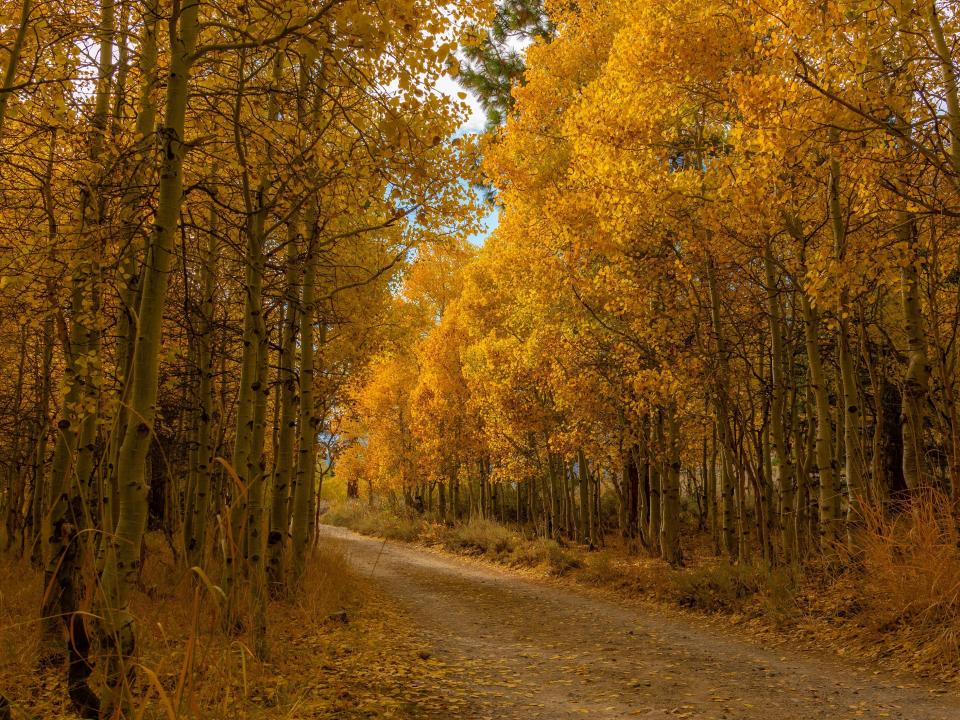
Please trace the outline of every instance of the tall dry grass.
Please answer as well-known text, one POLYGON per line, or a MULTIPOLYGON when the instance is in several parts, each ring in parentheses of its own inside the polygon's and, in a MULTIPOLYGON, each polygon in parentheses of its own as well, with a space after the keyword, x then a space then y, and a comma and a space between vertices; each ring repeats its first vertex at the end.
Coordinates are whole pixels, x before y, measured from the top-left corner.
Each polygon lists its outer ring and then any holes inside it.
MULTIPOLYGON (((225 720, 296 717, 296 707, 308 692, 297 685, 316 676, 315 658, 301 648, 328 634, 326 626, 342 623, 340 610, 352 617, 363 599, 362 583, 353 575, 340 548, 329 544, 317 551, 305 574, 305 591, 288 600, 272 602, 269 607, 270 658, 264 663, 254 659, 251 634, 244 631, 232 637, 221 632, 219 592, 208 577, 176 567, 163 539, 150 535, 141 581, 131 603, 137 621, 139 646, 135 660, 137 681, 132 717, 142 720, 179 720, 186 718, 225 720)), ((65 667, 39 668, 39 612, 43 577, 25 561, 0 556, 0 694, 9 698, 13 720, 75 718, 67 701, 65 667)), ((96 665, 90 684, 96 690, 101 682, 102 650, 95 647, 90 659, 96 665)))
POLYGON ((886 632, 906 629, 916 647, 916 657, 920 660, 942 664, 960 657, 960 526, 952 501, 941 493, 929 491, 915 497, 896 514, 891 515, 875 509, 866 513, 866 529, 862 536, 862 546, 864 616, 876 630, 886 632))
POLYGON ((36 616, 39 608, 40 588, 41 580, 26 560, 0 557, 0 695, 4 695, 11 701, 15 701, 14 691, 23 681, 24 671, 39 654, 39 620, 36 616))

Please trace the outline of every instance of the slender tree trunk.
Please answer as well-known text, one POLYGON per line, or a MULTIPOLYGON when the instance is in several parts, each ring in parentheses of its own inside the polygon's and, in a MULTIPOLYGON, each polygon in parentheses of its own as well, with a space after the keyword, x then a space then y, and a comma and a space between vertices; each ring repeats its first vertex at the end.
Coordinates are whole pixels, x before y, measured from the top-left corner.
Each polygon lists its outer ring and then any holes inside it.
POLYGON ((801 293, 800 301, 804 318, 804 326, 811 387, 816 404, 816 468, 819 474, 820 536, 821 552, 832 553, 832 546, 838 542, 841 534, 840 495, 839 479, 835 463, 831 410, 828 390, 824 373, 819 342, 819 318, 806 293, 801 293))
POLYGON ((579 494, 579 532, 581 544, 590 545, 590 521, 589 517, 590 513, 589 488, 586 480, 585 459, 582 451, 578 451, 577 456, 577 470, 579 494))
POLYGON ((217 209, 211 205, 209 223, 208 243, 202 265, 202 293, 200 318, 201 330, 199 334, 197 355, 199 374, 199 386, 197 392, 198 407, 196 412, 197 432, 196 436, 197 450, 196 474, 189 512, 189 532, 186 543, 187 560, 193 565, 203 565, 206 540, 206 528, 208 520, 211 478, 216 450, 211 426, 213 410, 213 393, 212 382, 214 373, 212 340, 216 286, 218 246, 217 225, 217 209))
POLYGON ((955 176, 953 180, 955 185, 960 181, 960 99, 958 91, 958 81, 954 66, 955 60, 955 53, 951 49, 950 43, 945 35, 936 2, 932 1, 927 4, 927 18, 942 77, 947 113, 947 124, 950 130, 951 139, 949 154, 950 160, 955 176))
POLYGON ((725 443, 721 441, 721 462, 720 466, 721 476, 720 480, 722 519, 722 539, 723 550, 729 560, 734 560, 738 557, 737 525, 734 519, 735 505, 735 489, 733 464, 731 456, 732 451, 725 443))
POLYGON ((765 559, 769 565, 775 562, 775 541, 777 514, 774 510, 772 471, 772 453, 769 422, 767 422, 760 431, 761 437, 761 448, 762 462, 759 467, 763 474, 759 479, 763 520, 764 543, 763 547, 765 559))
POLYGON ((665 471, 663 477, 662 516, 660 542, 663 559, 674 566, 683 565, 683 558, 680 543, 680 491, 681 447, 680 428, 675 409, 665 410, 667 429, 667 441, 665 471))
MULTIPOLYGON (((848 506, 846 522, 848 546, 855 551, 859 548, 858 531, 863 521, 863 504, 868 500, 864 478, 864 456, 861 441, 861 414, 859 401, 860 393, 851 347, 849 325, 849 303, 848 292, 845 287, 840 290, 838 314, 838 336, 839 364, 843 405, 843 436, 845 463, 845 474, 848 493, 848 506)), ((830 164, 830 185, 829 200, 831 224, 835 243, 835 253, 839 263, 844 263, 846 252, 846 227, 842 217, 840 190, 840 168, 838 160, 834 156, 830 164)), ((840 132, 834 128, 831 132, 831 141, 836 143, 840 132)))
POLYGON ((49 410, 51 390, 51 381, 50 374, 52 363, 54 330, 52 317, 44 320, 41 371, 41 382, 39 402, 38 429, 32 462, 31 473, 32 494, 30 507, 31 517, 32 547, 31 560, 36 567, 42 565, 42 557, 41 528, 46 505, 44 501, 46 487, 45 478, 45 471, 49 430, 49 410))
POLYGON ((291 480, 294 468, 294 446, 297 424, 297 401, 295 365, 297 354, 296 341, 299 330, 299 312, 301 279, 299 269, 299 219, 295 217, 289 221, 286 273, 286 309, 278 360, 278 381, 280 385, 280 423, 277 446, 277 454, 273 479, 270 531, 268 542, 268 579, 272 593, 276 596, 282 595, 284 586, 284 552, 289 526, 287 510, 291 480))
POLYGON ((720 536, 720 530, 718 522, 717 485, 717 444, 716 423, 711 425, 711 437, 709 443, 709 452, 705 451, 706 464, 705 469, 705 480, 707 491, 707 515, 709 532, 714 555, 718 557, 721 555, 720 536))
MULTIPOLYGON (((110 495, 116 499, 119 494, 116 470, 120 448, 129 418, 129 404, 132 387, 131 368, 137 332, 137 314, 141 298, 141 261, 145 259, 147 237, 135 229, 127 239, 126 246, 119 261, 121 281, 120 299, 121 303, 116 356, 116 375, 121 387, 120 400, 114 419, 107 451, 107 465, 111 482, 110 495)), ((157 33, 160 15, 157 0, 148 0, 144 7, 139 42, 139 62, 140 86, 135 129, 134 170, 130 186, 124 195, 120 210, 122 228, 136 228, 138 224, 137 211, 143 205, 144 187, 149 181, 149 173, 143 168, 149 164, 150 152, 155 143, 156 113, 153 96, 158 83, 158 48, 157 33)), ((115 501, 111 508, 111 527, 115 526, 119 519, 119 509, 115 501)))
POLYGON ((901 296, 907 347, 908 365, 904 379, 903 400, 903 472, 907 487, 912 492, 930 484, 930 472, 927 460, 926 426, 928 419, 930 364, 928 358, 923 314, 921 309, 915 244, 916 226, 914 217, 905 212, 900 214, 897 232, 898 240, 906 247, 909 261, 901 267, 901 296))
POLYGON ((163 147, 157 208, 150 240, 138 316, 138 330, 131 368, 130 416, 119 452, 116 473, 119 490, 119 517, 114 535, 108 539, 101 581, 102 591, 101 628, 104 638, 113 648, 108 664, 104 710, 108 715, 128 704, 130 660, 135 651, 136 639, 134 620, 129 608, 130 592, 139 573, 141 544, 147 517, 146 457, 152 437, 157 397, 163 314, 169 279, 183 188, 184 129, 190 82, 191 63, 198 33, 199 1, 182 7, 177 17, 171 19, 170 60, 164 121, 158 132, 163 147))
POLYGON ((638 532, 640 483, 639 470, 636 461, 636 452, 629 448, 623 455, 623 463, 625 475, 627 506, 625 535, 629 538, 636 538, 638 532))
MULTIPOLYGON (((17 434, 14 438, 10 464, 7 471, 5 520, 6 530, 6 544, 5 551, 9 551, 16 544, 22 548, 23 530, 26 523, 23 508, 26 491, 26 471, 27 463, 21 452, 21 435, 17 434)), ((23 410, 23 396, 28 330, 26 325, 21 325, 19 332, 17 374, 14 390, 13 408, 15 417, 21 417, 23 410)), ((29 435, 27 447, 29 448, 29 435)))
POLYGON ((750 548, 747 542, 747 520, 748 510, 746 505, 745 488, 746 479, 745 475, 748 464, 744 456, 743 441, 742 436, 737 438, 735 471, 736 475, 735 493, 736 513, 736 526, 737 556, 739 561, 743 562, 749 559, 750 548))
POLYGON ((442 523, 448 523, 448 514, 446 499, 446 483, 440 480, 437 485, 438 487, 438 515, 442 523))
POLYGON ((590 547, 594 547, 598 544, 599 518, 594 505, 593 493, 590 488, 595 479, 590 469, 588 460, 582 448, 578 450, 578 466, 580 467, 581 479, 586 489, 587 497, 587 506, 586 510, 587 520, 587 543, 590 547))
POLYGON ((309 220, 305 226, 307 237, 306 258, 303 276, 300 367, 300 402, 298 423, 299 439, 298 457, 293 490, 292 533, 291 539, 292 549, 290 575, 292 586, 299 587, 303 576, 308 548, 311 502, 315 480, 315 452, 317 428, 314 405, 314 324, 316 320, 315 293, 318 260, 315 233, 316 213, 308 213, 309 220))
MULTIPOLYGON (((258 179, 255 189, 251 192, 244 173, 244 194, 248 217, 245 235, 247 240, 245 254, 245 295, 240 388, 238 397, 235 441, 232 463, 240 485, 235 491, 230 513, 230 530, 225 561, 224 588, 228 600, 224 618, 227 628, 235 625, 239 589, 237 564, 241 553, 240 541, 248 542, 254 529, 249 507, 254 486, 263 482, 258 466, 263 452, 264 435, 260 433, 256 415, 266 379, 265 363, 260 360, 266 342, 263 301, 263 281, 265 269, 265 226, 273 162, 273 148, 268 145, 263 164, 258 170, 258 179)), ((247 162, 241 132, 241 101, 244 94, 242 80, 236 94, 233 120, 235 148, 245 168, 247 162)), ((282 54, 278 53, 274 61, 266 113, 267 124, 273 123, 279 111, 275 89, 282 67, 282 54)))
POLYGON ((661 508, 663 476, 663 463, 661 459, 664 454, 664 448, 662 419, 658 418, 652 423, 653 437, 651 454, 651 461, 649 465, 649 500, 650 504, 648 534, 651 553, 656 556, 662 556, 661 540, 662 508, 661 508))
MULTIPOLYGON (((90 510, 99 509, 99 494, 93 492, 93 464, 99 404, 100 356, 98 317, 99 248, 93 244, 100 238, 101 211, 92 188, 99 186, 99 178, 91 175, 81 187, 76 224, 77 236, 89 244, 82 247, 71 277, 71 329, 66 353, 66 391, 50 484, 49 516, 44 524, 45 552, 45 591, 41 615, 45 657, 49 657, 51 644, 60 642, 59 616, 67 630, 68 693, 75 709, 82 717, 97 717, 99 701, 86 682, 91 672, 87 657, 89 647, 85 616, 80 613, 83 589, 79 570, 88 538, 78 531, 94 526, 90 510)), ((115 29, 115 4, 109 0, 101 4, 97 36, 99 58, 88 152, 91 167, 96 168, 103 145, 111 90, 113 41, 115 29)))
POLYGON ((248 495, 248 515, 246 525, 246 560, 249 568, 250 588, 253 607, 254 653, 259 660, 267 659, 267 637, 266 614, 267 594, 265 558, 265 530, 267 517, 264 511, 266 460, 264 449, 266 430, 267 402, 269 396, 268 367, 269 350, 265 327, 261 315, 257 367, 257 376, 252 443, 250 488, 248 495))
POLYGON ((0 90, 0 137, 3 136, 4 125, 12 89, 14 88, 19 64, 25 42, 30 26, 30 18, 33 8, 33 0, 22 0, 18 28, 12 44, 8 49, 7 65, 4 71, 2 86, 0 90))
POLYGON ((788 379, 783 333, 783 322, 777 291, 777 278, 769 238, 764 248, 764 264, 767 288, 766 297, 771 334, 772 374, 771 433, 773 448, 776 454, 781 502, 780 515, 784 529, 784 559, 789 564, 798 558, 799 550, 795 519, 795 470, 787 443, 784 422, 786 415, 786 398, 788 379))
POLYGON ((708 260, 708 281, 711 306, 711 320, 717 356, 718 375, 714 392, 721 451, 721 492, 723 515, 723 546, 728 558, 733 559, 736 555, 735 534, 733 522, 733 509, 732 505, 734 492, 732 477, 732 457, 733 451, 726 384, 729 377, 726 340, 723 332, 719 291, 716 266, 712 258, 708 260))

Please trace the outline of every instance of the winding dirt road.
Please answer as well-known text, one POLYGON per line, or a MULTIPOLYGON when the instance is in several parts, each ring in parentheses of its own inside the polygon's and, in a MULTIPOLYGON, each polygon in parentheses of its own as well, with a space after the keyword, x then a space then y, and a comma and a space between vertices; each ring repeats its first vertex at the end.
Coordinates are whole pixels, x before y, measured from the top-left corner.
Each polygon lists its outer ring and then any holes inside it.
POLYGON ((848 665, 833 659, 778 648, 765 649, 718 630, 641 608, 627 607, 583 592, 520 578, 514 574, 407 546, 363 537, 342 529, 324 526, 323 536, 341 543, 353 566, 399 605, 436 656, 462 678, 453 688, 439 691, 463 696, 458 718, 471 719, 662 718, 797 720, 856 718, 898 718, 904 720, 960 720, 960 697, 955 691, 848 665))

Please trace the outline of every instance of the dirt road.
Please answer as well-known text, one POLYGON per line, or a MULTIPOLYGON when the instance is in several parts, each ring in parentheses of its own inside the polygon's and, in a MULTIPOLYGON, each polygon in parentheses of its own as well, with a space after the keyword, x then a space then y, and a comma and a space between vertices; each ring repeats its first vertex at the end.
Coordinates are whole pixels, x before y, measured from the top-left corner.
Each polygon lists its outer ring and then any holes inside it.
POLYGON ((664 718, 798 720, 857 718, 899 718, 903 720, 960 720, 960 695, 919 681, 784 649, 766 649, 684 618, 665 617, 653 610, 628 607, 581 592, 525 579, 510 573, 403 545, 366 538, 338 528, 323 527, 324 536, 341 543, 352 564, 399 604, 436 656, 462 677, 455 692, 463 695, 459 717, 466 719, 664 718))

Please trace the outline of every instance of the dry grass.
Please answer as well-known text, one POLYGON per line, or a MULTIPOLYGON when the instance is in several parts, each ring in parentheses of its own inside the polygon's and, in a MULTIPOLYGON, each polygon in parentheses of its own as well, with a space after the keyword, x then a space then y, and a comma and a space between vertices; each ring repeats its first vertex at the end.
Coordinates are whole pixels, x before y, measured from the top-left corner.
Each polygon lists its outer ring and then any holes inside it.
POLYGON ((456 526, 443 535, 443 543, 448 549, 465 554, 485 555, 493 559, 506 559, 514 550, 518 543, 517 535, 504 526, 490 520, 475 518, 464 524, 456 526))
MULTIPOLYGON (((139 627, 137 718, 151 719, 255 720, 270 718, 407 718, 448 716, 438 663, 420 658, 421 647, 405 628, 405 619, 352 571, 340 548, 329 544, 318 550, 308 567, 304 591, 294 599, 269 603, 269 657, 264 663, 254 659, 250 634, 224 635, 220 629, 218 605, 206 587, 175 566, 161 538, 150 536, 142 586, 134 595, 132 608, 139 627)), ((64 667, 38 673, 38 625, 36 618, 41 596, 41 575, 26 563, 0 557, 0 691, 10 699, 14 720, 76 718, 67 706, 64 667)), ((95 689, 100 679, 96 671, 90 682, 95 689)))
POLYGON ((583 563, 576 552, 567 550, 552 540, 525 538, 515 531, 492 520, 475 518, 452 527, 404 515, 395 515, 383 508, 372 508, 357 501, 347 501, 334 505, 323 517, 324 522, 350 529, 362 534, 406 542, 418 542, 441 547, 454 553, 482 558, 502 564, 526 568, 543 567, 549 575, 560 576, 582 567, 583 563))
POLYGON ((14 692, 22 680, 23 672, 37 656, 39 631, 36 619, 39 608, 41 580, 39 574, 32 569, 26 560, 5 559, 0 556, 0 693, 12 700, 16 699, 14 692))
POLYGON ((951 501, 945 496, 931 492, 912 501, 902 513, 892 517, 876 512, 869 513, 863 545, 863 616, 875 631, 908 634, 916 659, 944 666, 960 657, 960 529, 951 501))
POLYGON ((372 508, 358 500, 349 500, 335 504, 323 516, 323 522, 336 526, 345 527, 361 534, 408 542, 415 542, 427 531, 428 525, 423 520, 408 514, 391 512, 382 508, 372 508))
POLYGON ((564 576, 579 568, 583 567, 583 562, 576 552, 562 547, 554 540, 544 539, 521 539, 517 543, 506 562, 513 566, 526 567, 542 567, 549 575, 557 577, 564 576))

